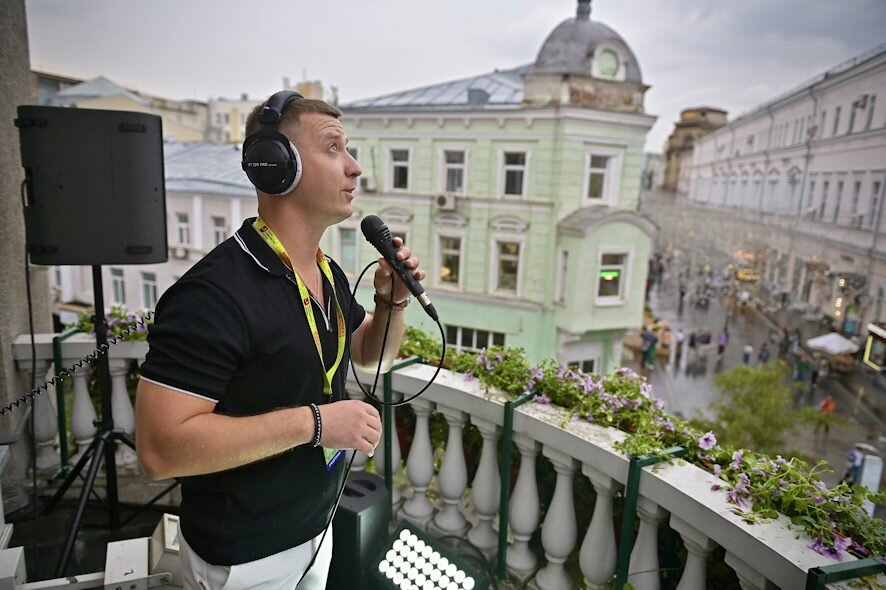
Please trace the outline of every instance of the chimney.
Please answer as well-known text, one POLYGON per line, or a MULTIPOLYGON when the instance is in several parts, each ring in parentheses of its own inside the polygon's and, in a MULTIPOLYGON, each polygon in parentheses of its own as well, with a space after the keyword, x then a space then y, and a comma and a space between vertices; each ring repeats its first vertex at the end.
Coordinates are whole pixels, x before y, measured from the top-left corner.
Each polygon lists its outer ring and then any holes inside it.
POLYGON ((590 16, 591 8, 591 0, 578 0, 578 5, 576 17, 576 20, 589 20, 590 16))

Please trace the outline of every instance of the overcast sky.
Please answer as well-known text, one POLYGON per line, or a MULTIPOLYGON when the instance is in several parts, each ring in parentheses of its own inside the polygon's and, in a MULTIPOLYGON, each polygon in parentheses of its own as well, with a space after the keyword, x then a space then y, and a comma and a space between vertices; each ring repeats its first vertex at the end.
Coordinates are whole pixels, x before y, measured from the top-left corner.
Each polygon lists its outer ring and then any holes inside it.
MULTIPOLYGON (((315 78, 338 88, 341 100, 345 102, 532 63, 548 33, 560 22, 575 15, 576 0, 138 0, 26 0, 32 68, 83 78, 105 75, 119 84, 157 96, 206 100, 211 97, 236 97, 243 93, 262 98, 279 89, 285 75, 293 81, 315 78)), ((594 0, 591 17, 613 27, 633 49, 647 85, 645 111, 659 118, 649 135, 646 149, 659 152, 682 108, 703 105, 725 108, 733 117, 853 56, 886 42, 886 0, 594 0)))

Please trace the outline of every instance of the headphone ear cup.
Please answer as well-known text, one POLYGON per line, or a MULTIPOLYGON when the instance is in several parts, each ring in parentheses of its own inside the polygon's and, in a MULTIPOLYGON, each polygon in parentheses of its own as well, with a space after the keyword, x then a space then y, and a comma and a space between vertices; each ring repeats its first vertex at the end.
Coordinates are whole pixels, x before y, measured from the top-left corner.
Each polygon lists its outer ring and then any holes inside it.
POLYGON ((274 131, 263 135, 259 135, 244 147, 243 160, 243 168, 252 184, 266 194, 283 195, 288 193, 295 188, 301 177, 301 160, 296 148, 286 137, 274 131))

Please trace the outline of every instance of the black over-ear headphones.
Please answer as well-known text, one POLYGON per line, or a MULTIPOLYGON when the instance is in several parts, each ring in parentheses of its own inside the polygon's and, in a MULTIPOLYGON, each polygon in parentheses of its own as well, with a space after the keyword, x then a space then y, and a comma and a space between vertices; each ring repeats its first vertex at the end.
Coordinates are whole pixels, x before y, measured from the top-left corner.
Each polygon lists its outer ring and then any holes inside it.
POLYGON ((263 128, 245 139, 242 150, 242 167, 252 184, 266 194, 285 195, 294 189, 299 182, 302 174, 302 166, 300 156, 296 148, 289 139, 277 130, 286 109, 292 102, 303 99, 302 95, 293 91, 279 91, 269 98, 258 118, 263 128))

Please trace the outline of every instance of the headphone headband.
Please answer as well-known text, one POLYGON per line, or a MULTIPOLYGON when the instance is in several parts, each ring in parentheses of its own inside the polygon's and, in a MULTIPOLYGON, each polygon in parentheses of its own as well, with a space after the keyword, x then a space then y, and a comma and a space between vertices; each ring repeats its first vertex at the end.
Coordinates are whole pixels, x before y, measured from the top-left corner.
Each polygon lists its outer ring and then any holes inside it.
POLYGON ((258 119, 262 125, 278 126, 287 107, 293 102, 304 98, 300 93, 289 90, 283 90, 275 93, 268 99, 258 119))

